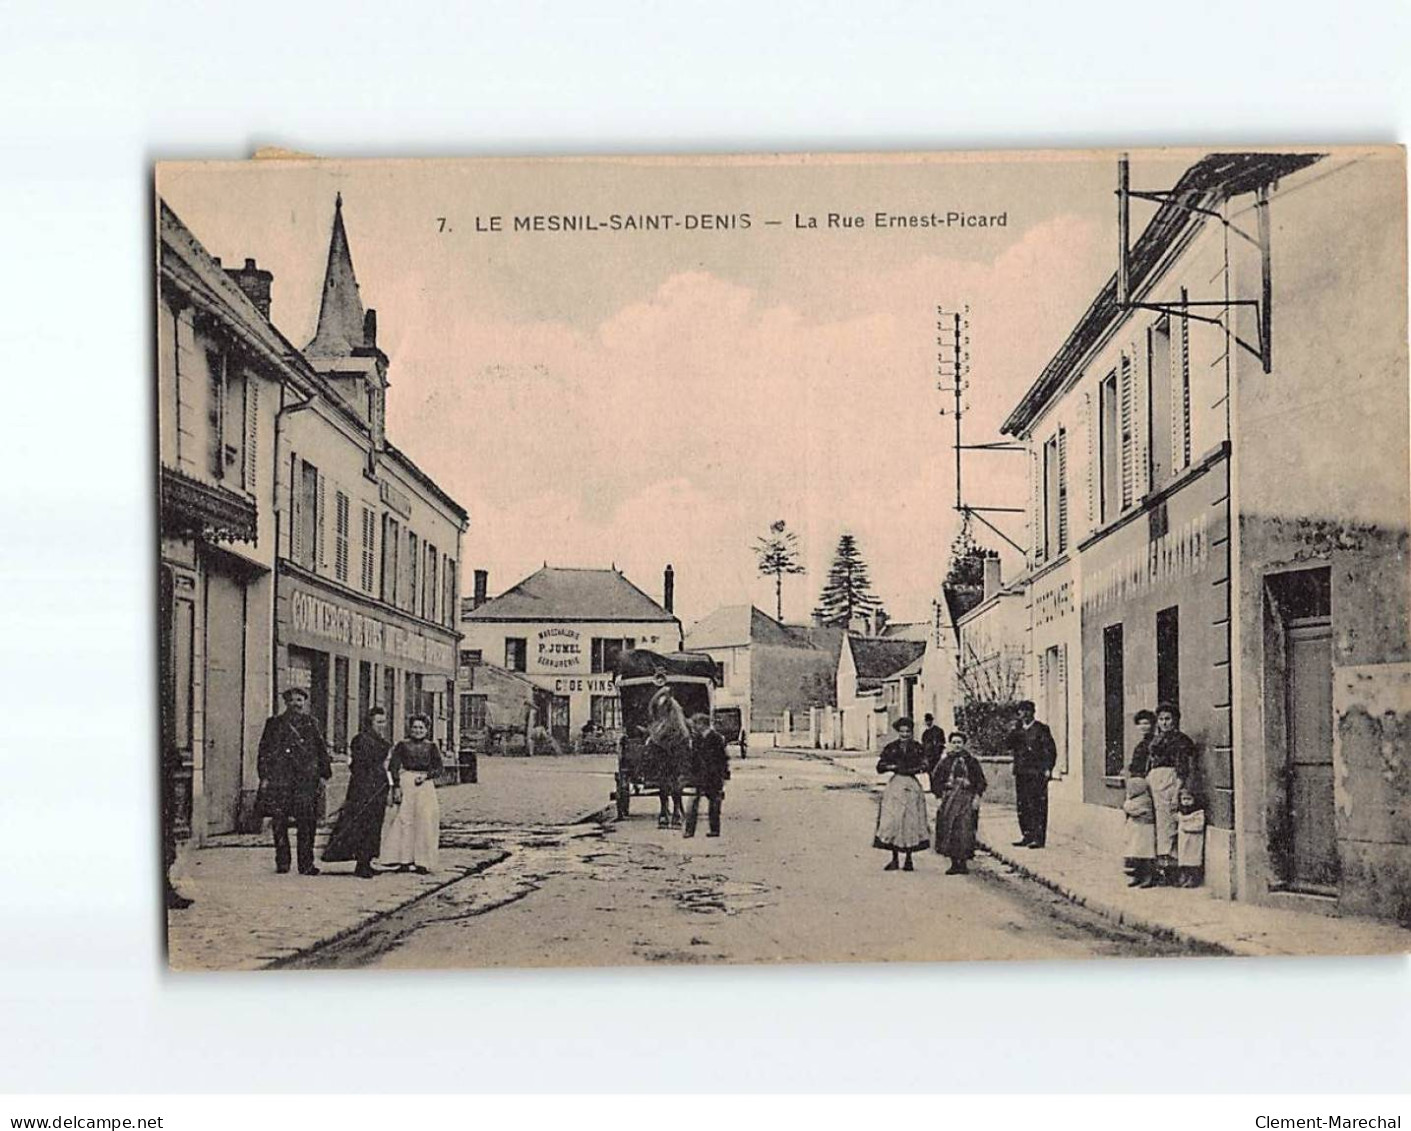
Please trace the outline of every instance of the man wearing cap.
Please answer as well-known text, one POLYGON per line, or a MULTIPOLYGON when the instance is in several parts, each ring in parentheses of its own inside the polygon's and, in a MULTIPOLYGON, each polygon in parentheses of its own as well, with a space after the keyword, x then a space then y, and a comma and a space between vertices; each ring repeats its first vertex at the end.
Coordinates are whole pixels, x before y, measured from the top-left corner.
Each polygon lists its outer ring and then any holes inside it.
POLYGON ((926 758, 926 767, 928 774, 934 772, 945 753, 946 739, 944 730, 935 723, 934 716, 928 712, 924 716, 925 726, 919 738, 926 758))
POLYGON ((257 767, 263 811, 272 818, 277 872, 288 873, 290 865, 289 821, 296 823, 298 870, 302 875, 318 875, 313 853, 320 782, 332 777, 331 763, 324 736, 309 712, 309 691, 301 686, 290 686, 282 694, 286 709, 267 721, 260 740, 257 767))
POLYGON ((1017 813, 1021 836, 1015 847, 1043 848, 1046 842, 1048 810, 1048 784, 1057 760, 1056 745, 1050 730, 1045 724, 1036 721, 1034 703, 1026 700, 1018 704, 1016 721, 1007 738, 1007 746, 1013 760, 1017 813))

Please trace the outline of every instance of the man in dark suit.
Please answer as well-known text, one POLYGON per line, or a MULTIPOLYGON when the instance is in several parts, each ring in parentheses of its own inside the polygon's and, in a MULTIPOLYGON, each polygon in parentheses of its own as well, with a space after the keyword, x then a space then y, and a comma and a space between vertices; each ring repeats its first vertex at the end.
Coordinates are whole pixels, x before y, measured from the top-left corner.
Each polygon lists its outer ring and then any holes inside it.
POLYGON ((264 811, 272 818, 276 858, 276 872, 288 873, 290 865, 289 821, 294 820, 297 834, 298 871, 305 875, 319 875, 313 855, 320 783, 332 777, 331 762, 326 743, 318 725, 309 713, 309 692, 300 685, 283 691, 285 710, 267 721, 259 745, 257 768, 264 811))
POLYGON ((684 836, 689 838, 695 835, 701 797, 707 797, 708 803, 709 837, 720 836, 724 783, 729 778, 728 755, 723 737, 712 727, 710 717, 705 713, 692 716, 691 775, 697 792, 691 797, 686 811, 684 836))
POLYGON ((946 738, 944 730, 936 725, 932 714, 926 713, 924 717, 925 726, 920 737, 921 744, 926 758, 926 767, 928 774, 934 772, 945 753, 946 738))
POLYGON ((1016 721, 1007 738, 1007 745, 1012 757, 1018 816, 1021 839, 1013 843, 1015 847, 1043 848, 1046 842, 1048 810, 1048 786, 1057 758, 1056 744, 1049 728, 1035 719, 1035 706, 1030 700, 1018 704, 1016 721))

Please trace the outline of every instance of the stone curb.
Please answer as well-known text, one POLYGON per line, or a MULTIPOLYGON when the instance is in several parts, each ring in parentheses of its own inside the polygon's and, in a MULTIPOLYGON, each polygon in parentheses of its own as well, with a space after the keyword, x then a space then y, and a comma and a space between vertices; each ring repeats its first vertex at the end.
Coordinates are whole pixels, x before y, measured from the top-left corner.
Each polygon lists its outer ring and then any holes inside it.
POLYGON ((976 846, 1001 863, 1068 900, 1118 924, 1144 932, 1157 938, 1193 947, 1214 955, 1249 957, 1264 953, 1262 951, 1237 949, 1226 942, 1213 939, 1198 933, 1135 914, 1111 902, 1085 894, 1068 884, 1045 875, 1024 863, 1015 855, 994 847, 977 837, 976 846))

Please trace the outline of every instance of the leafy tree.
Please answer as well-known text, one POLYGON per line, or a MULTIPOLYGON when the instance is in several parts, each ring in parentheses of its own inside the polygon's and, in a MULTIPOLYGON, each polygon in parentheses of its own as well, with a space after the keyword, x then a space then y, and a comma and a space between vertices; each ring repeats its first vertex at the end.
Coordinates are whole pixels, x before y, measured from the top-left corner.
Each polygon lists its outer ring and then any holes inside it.
POLYGON ((844 533, 840 538, 815 614, 826 624, 846 627, 855 615, 883 611, 882 601, 871 592, 869 571, 852 534, 844 533))
POLYGON ((951 547, 948 571, 944 582, 945 586, 983 585, 985 558, 998 558, 998 552, 980 545, 975 540, 970 516, 966 515, 951 547))
POLYGON ((998 553, 977 543, 974 537, 971 521, 967 514, 951 546, 948 570, 942 585, 954 616, 958 616, 979 604, 983 598, 985 559, 998 558, 998 553))
POLYGON ((776 619, 782 622, 782 577, 786 574, 802 574, 807 571, 800 561, 796 535, 786 529, 786 522, 781 519, 771 524, 769 537, 757 537, 754 549, 760 575, 774 577, 776 590, 776 619))

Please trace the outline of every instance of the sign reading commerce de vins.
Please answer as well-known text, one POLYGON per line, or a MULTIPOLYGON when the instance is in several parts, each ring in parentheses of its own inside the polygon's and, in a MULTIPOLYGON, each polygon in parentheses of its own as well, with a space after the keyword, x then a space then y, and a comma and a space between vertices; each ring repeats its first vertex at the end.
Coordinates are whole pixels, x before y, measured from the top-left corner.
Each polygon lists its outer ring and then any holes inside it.
POLYGON ((418 661, 448 669, 454 665, 454 653, 450 645, 394 624, 390 624, 301 590, 294 590, 290 597, 292 629, 296 631, 363 650, 379 652, 398 659, 418 661))

